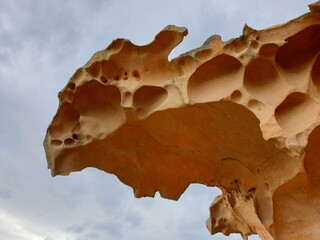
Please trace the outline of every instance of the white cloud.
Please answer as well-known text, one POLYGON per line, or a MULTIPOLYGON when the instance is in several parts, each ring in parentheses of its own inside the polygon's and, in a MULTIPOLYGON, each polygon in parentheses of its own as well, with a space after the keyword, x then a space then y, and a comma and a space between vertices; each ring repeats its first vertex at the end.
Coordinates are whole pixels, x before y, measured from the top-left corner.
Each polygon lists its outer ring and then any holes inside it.
POLYGON ((0 210, 0 238, 3 239, 27 240, 43 240, 43 238, 42 237, 32 233, 25 229, 20 219, 14 217, 4 213, 0 210))

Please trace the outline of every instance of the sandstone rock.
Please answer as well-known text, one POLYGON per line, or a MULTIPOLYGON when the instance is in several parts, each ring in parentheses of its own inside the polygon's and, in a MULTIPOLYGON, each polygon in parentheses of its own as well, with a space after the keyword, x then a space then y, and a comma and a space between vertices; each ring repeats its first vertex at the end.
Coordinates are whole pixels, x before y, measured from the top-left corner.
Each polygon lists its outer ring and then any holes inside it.
POLYGON ((310 12, 287 23, 258 31, 245 25, 242 36, 223 43, 218 35, 212 36, 200 47, 169 61, 168 56, 172 49, 180 43, 187 34, 187 29, 173 26, 168 26, 158 34, 153 42, 145 46, 137 46, 125 39, 117 39, 106 49, 96 53, 86 65, 76 71, 65 87, 59 94, 59 109, 48 129, 44 144, 49 167, 53 175, 65 175, 91 166, 116 175, 123 183, 132 187, 136 197, 154 196, 157 191, 165 198, 177 200, 191 183, 199 183, 220 188, 223 194, 215 199, 210 208, 210 217, 207 221, 207 226, 211 234, 222 232, 227 235, 231 233, 240 233, 244 239, 255 232, 264 240, 302 239, 315 240, 320 238, 320 96, 320 2, 310 5, 310 12))

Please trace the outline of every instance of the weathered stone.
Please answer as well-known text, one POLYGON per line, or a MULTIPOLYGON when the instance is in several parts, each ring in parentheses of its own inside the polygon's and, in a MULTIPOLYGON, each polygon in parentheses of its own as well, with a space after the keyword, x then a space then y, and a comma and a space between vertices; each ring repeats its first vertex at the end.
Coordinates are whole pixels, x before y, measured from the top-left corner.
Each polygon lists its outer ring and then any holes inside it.
POLYGON ((137 46, 125 39, 117 39, 106 49, 96 53, 86 65, 78 70, 59 94, 60 103, 58 111, 48 129, 44 143, 49 167, 53 175, 65 175, 91 166, 116 175, 124 183, 132 187, 136 197, 153 196, 158 190, 162 197, 177 200, 191 183, 200 183, 209 186, 217 186, 224 192, 211 205, 207 227, 212 234, 219 232, 226 234, 239 233, 244 237, 257 232, 262 240, 301 239, 316 240, 320 238, 320 94, 320 21, 319 2, 310 5, 310 12, 287 23, 263 30, 255 30, 245 25, 242 36, 223 43, 220 37, 215 34, 200 47, 169 61, 168 56, 172 49, 180 43, 187 34, 187 29, 169 26, 158 34, 153 42, 145 46, 137 46))

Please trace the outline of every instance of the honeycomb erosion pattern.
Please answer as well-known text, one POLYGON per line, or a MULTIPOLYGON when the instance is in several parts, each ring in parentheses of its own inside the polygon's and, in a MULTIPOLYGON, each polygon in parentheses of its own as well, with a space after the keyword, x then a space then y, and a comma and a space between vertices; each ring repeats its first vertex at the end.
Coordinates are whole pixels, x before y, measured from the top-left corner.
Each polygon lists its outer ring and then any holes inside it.
POLYGON ((187 29, 169 25, 157 35, 152 43, 144 46, 137 46, 125 39, 115 39, 107 49, 97 52, 85 66, 77 70, 59 95, 59 108, 48 129, 44 144, 49 167, 54 175, 65 175, 91 166, 116 175, 123 183, 132 187, 136 197, 153 196, 157 190, 165 198, 177 200, 191 182, 220 187, 223 193, 215 199, 211 206, 207 227, 212 235, 220 231, 225 234, 240 233, 245 240, 249 234, 257 233, 262 240, 281 239, 299 239, 320 240, 320 41, 320 1, 309 6, 309 12, 287 23, 258 31, 245 25, 242 36, 223 43, 217 34, 211 37, 200 47, 169 61, 168 56, 172 49, 180 43, 187 34, 187 29))

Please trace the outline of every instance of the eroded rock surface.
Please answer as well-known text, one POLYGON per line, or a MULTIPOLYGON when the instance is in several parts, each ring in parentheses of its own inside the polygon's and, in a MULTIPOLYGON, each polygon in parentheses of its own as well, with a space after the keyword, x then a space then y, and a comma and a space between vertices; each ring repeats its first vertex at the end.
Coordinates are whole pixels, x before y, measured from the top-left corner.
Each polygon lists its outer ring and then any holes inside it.
POLYGON ((169 61, 168 56, 172 49, 180 43, 187 34, 187 29, 169 25, 157 35, 152 43, 144 46, 136 46, 128 40, 120 39, 114 40, 107 49, 97 52, 85 66, 77 70, 59 95, 59 109, 48 129, 44 143, 49 167, 53 175, 65 175, 91 166, 116 175, 123 183, 132 187, 136 197, 153 196, 158 190, 162 197, 177 200, 191 183, 199 183, 220 188, 223 194, 215 199, 210 208, 210 217, 207 221, 207 226, 211 234, 221 232, 225 234, 240 233, 244 239, 255 232, 264 240, 304 239, 313 240, 320 239, 320 75, 320 1, 309 6, 310 12, 287 23, 259 31, 245 26, 241 37, 223 43, 218 35, 212 36, 200 47, 169 61))

